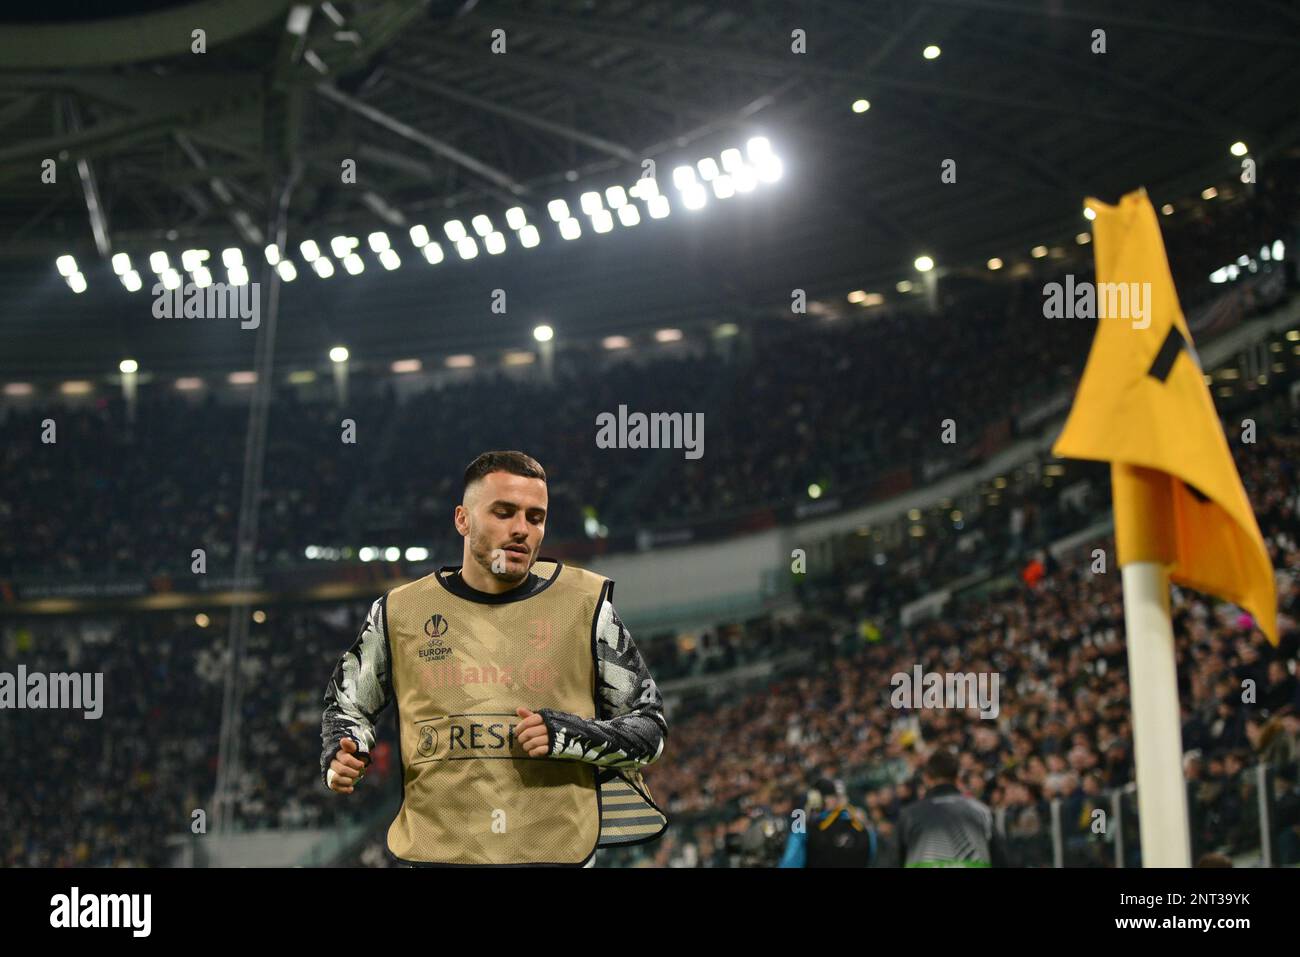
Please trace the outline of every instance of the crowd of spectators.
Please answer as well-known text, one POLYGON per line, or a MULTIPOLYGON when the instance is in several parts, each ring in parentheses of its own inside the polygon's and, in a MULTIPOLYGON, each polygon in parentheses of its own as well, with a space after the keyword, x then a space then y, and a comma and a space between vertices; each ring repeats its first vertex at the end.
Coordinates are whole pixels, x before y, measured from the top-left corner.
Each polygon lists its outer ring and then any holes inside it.
MULTIPOLYGON (((1068 391, 1082 367, 1094 327, 1090 321, 1046 321, 1042 315, 1042 283, 1074 265, 1046 261, 1032 272, 986 284, 955 278, 940 286, 938 308, 884 307, 832 322, 810 315, 752 322, 726 349, 626 359, 607 369, 580 348, 558 352, 551 381, 488 371, 399 399, 392 375, 354 381, 342 406, 323 382, 311 387, 277 386, 270 410, 256 559, 259 568, 302 563, 307 546, 432 545, 435 555, 456 547, 449 517, 459 497, 458 470, 481 450, 525 448, 548 468, 552 543, 584 541, 588 516, 624 541, 643 528, 667 530, 750 515, 779 513, 807 500, 810 485, 845 504, 861 502, 974 462, 1014 438, 1021 416, 1068 391), (628 411, 703 414, 703 457, 595 445, 597 415, 628 411), (355 422, 355 441, 342 440, 342 420, 355 422), (950 419, 957 441, 941 437, 950 419)), ((121 397, 31 405, 0 403, 0 578, 95 579, 187 574, 194 548, 205 548, 209 574, 232 572, 243 475, 248 406, 144 382, 133 416, 121 397)), ((1197 206, 1162 222, 1185 300, 1209 288, 1209 266, 1288 235, 1300 198, 1277 187, 1206 210, 1197 206)))

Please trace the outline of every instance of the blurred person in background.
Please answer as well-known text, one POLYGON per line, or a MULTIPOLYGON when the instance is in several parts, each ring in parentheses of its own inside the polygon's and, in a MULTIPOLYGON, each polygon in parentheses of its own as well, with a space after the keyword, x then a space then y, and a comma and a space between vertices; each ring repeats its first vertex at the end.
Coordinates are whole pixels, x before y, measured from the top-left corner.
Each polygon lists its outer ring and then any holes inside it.
POLYGON ((902 809, 897 826, 898 861, 904 867, 978 867, 1005 866, 1006 861, 1002 838, 995 826, 993 813, 985 804, 961 794, 956 787, 960 759, 950 751, 941 748, 935 750, 927 760, 922 773, 925 795, 921 800, 902 809))
POLYGON ((805 802, 803 820, 791 827, 779 866, 783 868, 853 868, 870 866, 876 859, 878 842, 876 832, 863 811, 851 805, 832 779, 820 777, 809 791, 805 802))

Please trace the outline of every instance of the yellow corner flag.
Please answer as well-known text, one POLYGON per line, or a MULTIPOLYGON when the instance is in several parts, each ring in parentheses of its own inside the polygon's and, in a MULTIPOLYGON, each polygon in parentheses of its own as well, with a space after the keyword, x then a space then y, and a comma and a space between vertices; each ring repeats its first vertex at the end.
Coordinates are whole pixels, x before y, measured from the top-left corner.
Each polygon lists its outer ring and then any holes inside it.
POLYGON ((1144 189, 1124 195, 1117 207, 1089 198, 1085 205, 1094 212, 1097 332, 1066 424, 1052 451, 1060 457, 1111 461, 1119 566, 1146 560, 1164 563, 1172 581, 1226 599, 1249 611, 1270 642, 1277 644, 1275 583, 1269 556, 1216 413, 1177 298, 1156 216, 1144 189))

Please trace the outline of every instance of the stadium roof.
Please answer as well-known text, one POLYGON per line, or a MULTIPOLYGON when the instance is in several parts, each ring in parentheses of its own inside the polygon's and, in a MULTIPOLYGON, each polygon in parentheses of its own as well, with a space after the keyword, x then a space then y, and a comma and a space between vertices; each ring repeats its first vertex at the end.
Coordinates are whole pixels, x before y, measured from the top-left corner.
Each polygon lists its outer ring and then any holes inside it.
POLYGON ((1027 257, 1031 246, 1060 240, 1082 229, 1081 198, 1147 186, 1158 203, 1240 175, 1230 144, 1243 140, 1259 164, 1295 147, 1300 127, 1288 94, 1300 84, 1300 10, 1280 2, 1133 4, 1124 0, 952 0, 735 4, 529 0, 520 3, 378 0, 297 6, 288 0, 118 0, 115 17, 82 20, 81 5, 51 0, 0 14, 0 266, 6 292, 0 324, 0 374, 103 365, 131 353, 147 367, 185 369, 246 363, 255 339, 228 325, 199 332, 149 315, 149 252, 241 247, 252 266, 260 257, 288 178, 288 244, 354 235, 387 230, 404 266, 388 274, 370 257, 364 275, 317 279, 298 256, 300 277, 286 293, 279 354, 318 360, 335 341, 376 358, 524 343, 534 320, 548 319, 560 335, 634 333, 666 324, 735 319, 789 299, 791 290, 891 289, 923 252, 944 266, 1027 257), (666 193, 673 169, 765 135, 785 165, 782 179, 750 195, 627 228, 563 243, 547 213, 548 201, 635 182, 649 158, 666 193), (405 236, 420 223, 439 239, 443 221, 486 213, 498 228, 512 205, 542 230, 540 247, 429 266, 405 236), (146 282, 144 293, 127 293, 108 264, 114 252, 127 252, 146 282), (76 296, 54 269, 59 255, 74 254, 91 292, 76 296), (489 310, 494 288, 510 296, 506 317, 489 310), (57 181, 42 182, 42 160, 54 158, 57 181), (356 161, 356 184, 342 182, 341 163, 356 161), (956 183, 941 182, 943 161, 956 161, 956 183), (205 30, 206 53, 194 53, 194 29, 205 30), (1095 30, 1105 30, 1105 52, 1095 52, 1095 30))

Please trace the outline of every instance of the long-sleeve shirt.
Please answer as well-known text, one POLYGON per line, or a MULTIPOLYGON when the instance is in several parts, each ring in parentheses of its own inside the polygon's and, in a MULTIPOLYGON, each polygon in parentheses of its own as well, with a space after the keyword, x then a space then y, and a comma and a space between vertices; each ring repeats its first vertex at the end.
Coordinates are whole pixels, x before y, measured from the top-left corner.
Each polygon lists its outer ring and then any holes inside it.
MULTIPOLYGON (((610 769, 634 769, 654 762, 662 755, 668 731, 661 695, 612 602, 604 600, 598 616, 596 714, 595 720, 545 708, 538 710, 547 728, 550 747, 547 757, 581 761, 610 769)), ((384 596, 373 602, 355 643, 340 657, 325 693, 322 727, 321 779, 328 783, 328 768, 345 736, 357 742, 358 756, 367 762, 375 741, 377 719, 394 698, 385 628, 384 596)))

